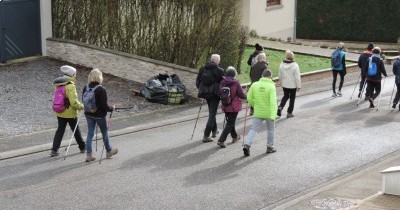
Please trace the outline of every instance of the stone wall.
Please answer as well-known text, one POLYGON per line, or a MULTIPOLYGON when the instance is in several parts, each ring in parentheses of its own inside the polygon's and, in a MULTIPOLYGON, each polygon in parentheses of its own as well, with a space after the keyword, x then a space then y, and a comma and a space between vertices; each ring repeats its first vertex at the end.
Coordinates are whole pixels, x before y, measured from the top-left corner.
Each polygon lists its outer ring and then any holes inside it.
MULTIPOLYGON (((146 82, 152 76, 167 72, 170 74, 177 74, 180 78, 187 89, 187 93, 193 97, 197 97, 197 89, 195 85, 195 81, 198 71, 197 69, 193 69, 143 57, 104 48, 94 46, 74 41, 50 38, 47 41, 47 55, 51 57, 72 63, 88 67, 98 68, 108 74, 142 83, 146 82)), ((331 69, 325 69, 323 70, 301 74, 302 82, 323 79, 323 78, 332 77, 331 69)), ((347 72, 349 73, 359 71, 357 64, 347 65, 347 72)))
POLYGON ((98 68, 103 72, 109 74, 119 77, 142 83, 146 82, 150 77, 167 72, 170 74, 177 74, 186 87, 188 95, 197 96, 197 89, 195 85, 195 81, 198 71, 197 69, 193 69, 164 62, 130 54, 86 44, 79 42, 68 40, 49 38, 47 41, 47 55, 51 57, 87 67, 98 68))

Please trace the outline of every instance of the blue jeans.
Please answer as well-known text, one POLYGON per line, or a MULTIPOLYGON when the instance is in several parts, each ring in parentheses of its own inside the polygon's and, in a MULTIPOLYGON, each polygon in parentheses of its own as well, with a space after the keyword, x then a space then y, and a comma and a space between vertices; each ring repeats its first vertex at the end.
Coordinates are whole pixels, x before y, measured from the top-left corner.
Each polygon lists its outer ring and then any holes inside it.
POLYGON ((100 128, 102 135, 104 145, 107 152, 111 151, 111 146, 109 142, 109 138, 107 122, 106 117, 98 118, 94 118, 86 116, 88 128, 88 132, 86 142, 87 154, 91 154, 92 152, 92 140, 93 138, 96 125, 97 124, 100 128))
POLYGON ((275 121, 270 119, 267 119, 253 118, 253 123, 252 127, 249 132, 247 136, 245 144, 249 145, 250 147, 252 143, 253 143, 255 135, 261 126, 264 120, 265 122, 266 120, 268 136, 267 137, 267 147, 274 147, 274 135, 275 121))
POLYGON ((209 98, 211 99, 206 99, 208 106, 209 114, 207 124, 205 129, 204 134, 205 137, 209 137, 211 132, 212 131, 216 132, 217 130, 216 116, 220 99, 218 98, 209 98))

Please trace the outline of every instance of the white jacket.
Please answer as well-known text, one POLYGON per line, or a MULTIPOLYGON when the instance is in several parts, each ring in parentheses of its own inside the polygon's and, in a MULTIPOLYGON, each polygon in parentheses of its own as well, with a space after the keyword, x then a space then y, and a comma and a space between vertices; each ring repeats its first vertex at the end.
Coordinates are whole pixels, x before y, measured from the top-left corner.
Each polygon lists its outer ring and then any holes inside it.
POLYGON ((301 88, 301 83, 300 70, 298 64, 295 62, 289 62, 285 61, 281 63, 279 70, 279 83, 280 81, 282 87, 287 88, 293 89, 296 88, 301 88))

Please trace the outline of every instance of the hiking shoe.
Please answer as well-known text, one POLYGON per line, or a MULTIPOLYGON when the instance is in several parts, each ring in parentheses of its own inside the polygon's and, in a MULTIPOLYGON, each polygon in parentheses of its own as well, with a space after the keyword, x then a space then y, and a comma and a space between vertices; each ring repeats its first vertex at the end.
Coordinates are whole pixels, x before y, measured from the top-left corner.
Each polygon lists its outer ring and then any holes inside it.
POLYGON ((277 113, 277 117, 278 115, 280 118, 281 115, 282 107, 278 107, 277 113))
POLYGON ((81 149, 80 147, 80 153, 85 153, 86 149, 85 148, 81 149))
POLYGON ((361 92, 359 92, 358 97, 359 98, 361 98, 361 92))
POLYGON ((52 157, 59 156, 59 152, 57 151, 51 150, 50 156, 52 157))
POLYGON ((341 91, 338 91, 337 94, 337 96, 341 97, 342 95, 341 91))
POLYGON ((267 147, 266 153, 268 154, 271 153, 275 153, 277 151, 275 147, 267 147))
POLYGON ((217 137, 218 133, 219 135, 219 130, 217 129, 216 131, 212 131, 212 136, 210 137, 214 138, 217 137))
MULTIPOLYGON (((394 103, 392 106, 393 109, 395 109, 397 104, 394 103)), ((400 106, 399 107, 400 109, 400 106)))
POLYGON ((208 142, 212 142, 213 140, 214 139, 210 137, 206 137, 204 136, 202 141, 206 143, 208 142))
POLYGON ((226 144, 223 142, 218 141, 217 144, 219 146, 222 148, 226 148, 226 144))
POLYGON ((243 151, 245 156, 250 156, 250 146, 246 144, 243 146, 243 151))
POLYGON ((113 148, 112 150, 107 152, 106 155, 107 158, 110 158, 114 155, 118 153, 118 149, 117 148, 113 148))
POLYGON ((287 116, 287 118, 291 118, 295 116, 291 113, 288 113, 287 116))
POLYGON ((93 154, 87 154, 87 157, 85 161, 88 162, 94 161, 96 158, 91 155, 93 154))
POLYGON ((332 97, 336 97, 338 95, 334 92, 332 95, 332 97))
POLYGON ((372 98, 368 98, 368 100, 370 103, 369 109, 370 108, 374 108, 375 107, 373 101, 373 99, 372 98))
POLYGON ((232 143, 235 143, 241 139, 241 136, 239 135, 238 134, 236 138, 232 138, 232 143))

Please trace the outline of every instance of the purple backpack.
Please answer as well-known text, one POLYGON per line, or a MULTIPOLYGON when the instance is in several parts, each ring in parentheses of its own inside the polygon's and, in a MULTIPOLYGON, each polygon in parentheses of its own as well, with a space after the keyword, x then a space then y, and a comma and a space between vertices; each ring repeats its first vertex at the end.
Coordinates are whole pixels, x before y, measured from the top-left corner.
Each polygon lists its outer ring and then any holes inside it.
POLYGON ((54 112, 61 113, 65 111, 65 109, 69 107, 69 101, 67 97, 66 96, 66 90, 65 85, 60 85, 62 86, 57 86, 54 92, 53 104, 52 107, 54 112))

